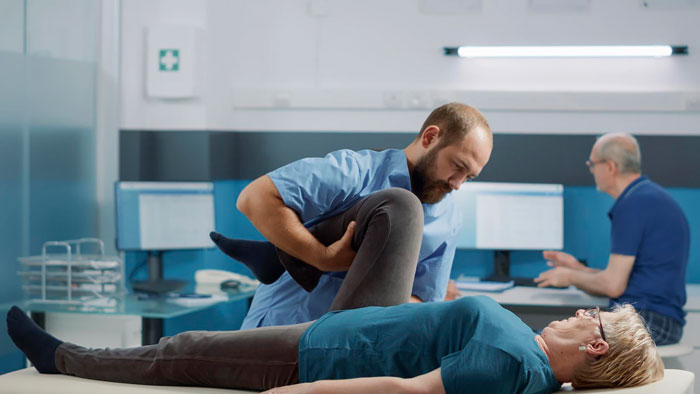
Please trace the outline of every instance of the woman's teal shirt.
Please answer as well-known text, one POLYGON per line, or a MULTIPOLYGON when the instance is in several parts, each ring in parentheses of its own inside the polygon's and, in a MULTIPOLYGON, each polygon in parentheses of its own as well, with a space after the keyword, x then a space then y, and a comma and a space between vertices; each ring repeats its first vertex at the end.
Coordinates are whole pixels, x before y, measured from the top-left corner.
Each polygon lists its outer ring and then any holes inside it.
POLYGON ((301 383, 318 380, 379 376, 414 377, 440 368, 446 393, 549 393, 557 390, 561 384, 556 380, 546 357, 535 341, 533 331, 517 317, 488 297, 464 297, 456 301, 401 305, 392 307, 370 307, 345 311, 330 312, 319 319, 303 334, 299 348, 299 371, 301 383))

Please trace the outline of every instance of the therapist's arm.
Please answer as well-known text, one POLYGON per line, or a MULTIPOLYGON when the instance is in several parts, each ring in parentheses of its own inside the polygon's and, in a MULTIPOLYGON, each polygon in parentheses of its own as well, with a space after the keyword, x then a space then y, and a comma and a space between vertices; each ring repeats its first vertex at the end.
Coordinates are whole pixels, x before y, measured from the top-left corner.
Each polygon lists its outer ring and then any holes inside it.
POLYGON ((265 175, 255 180, 242 190, 238 198, 236 206, 251 222, 260 233, 273 244, 287 253, 323 271, 343 271, 348 269, 354 259, 355 253, 351 247, 352 238, 356 224, 352 222, 341 239, 327 247, 322 244, 306 229, 294 210, 286 206, 279 192, 269 176, 265 175))
POLYGON ((268 390, 263 394, 325 394, 329 393, 338 394, 354 394, 358 393, 367 394, 398 394, 402 393, 407 394, 446 394, 442 381, 440 367, 426 374, 416 377, 407 379, 395 377, 378 377, 360 378, 341 380, 325 380, 308 383, 289 386, 268 390))
POLYGON ((582 290, 594 295, 599 295, 606 296, 610 298, 617 298, 623 294, 627 286, 628 280, 635 261, 635 256, 631 256, 618 254, 611 254, 606 269, 599 271, 587 271, 577 270, 565 267, 556 267, 548 271, 542 273, 539 277, 535 279, 539 287, 548 286, 564 286, 573 285, 582 290))

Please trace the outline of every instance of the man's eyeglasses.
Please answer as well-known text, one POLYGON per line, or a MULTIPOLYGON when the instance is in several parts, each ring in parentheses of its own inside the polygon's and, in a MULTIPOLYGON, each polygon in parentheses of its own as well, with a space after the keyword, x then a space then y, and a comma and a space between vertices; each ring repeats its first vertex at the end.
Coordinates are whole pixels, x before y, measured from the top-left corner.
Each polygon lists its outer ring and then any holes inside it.
POLYGON ((586 160, 585 164, 589 169, 591 171, 594 169, 595 165, 603 163, 607 161, 608 160, 597 160, 599 161, 591 160, 586 160))
POLYGON ((602 320, 600 314, 600 307, 596 306, 597 307, 587 309, 584 311, 584 315, 589 316, 594 318, 597 316, 599 323, 601 336, 604 341, 606 341, 606 338, 603 329, 602 320))

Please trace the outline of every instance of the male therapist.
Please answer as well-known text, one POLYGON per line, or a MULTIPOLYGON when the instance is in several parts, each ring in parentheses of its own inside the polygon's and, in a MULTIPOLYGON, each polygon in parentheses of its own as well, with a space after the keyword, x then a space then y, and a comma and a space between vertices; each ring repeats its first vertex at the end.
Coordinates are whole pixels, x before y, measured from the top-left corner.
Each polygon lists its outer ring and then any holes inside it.
MULTIPOLYGON (((378 271, 385 276, 396 264, 414 264, 415 277, 396 277, 394 281, 377 282, 377 286, 410 286, 412 302, 440 301, 445 297, 455 249, 455 238, 461 226, 461 218, 450 192, 478 175, 489 159, 493 144, 491 131, 486 119, 477 109, 461 103, 450 103, 437 108, 428 116, 415 140, 403 150, 359 151, 343 150, 332 152, 323 158, 307 158, 291 163, 253 181, 239 195, 237 207, 270 243, 230 239, 212 232, 212 238, 223 252, 248 266, 262 282, 257 291, 241 329, 299 323, 316 319, 335 307, 331 304, 339 291, 352 291, 359 286, 370 287, 378 271)), ((370 291, 360 304, 374 305, 370 291)), ((398 303, 409 301, 397 299, 389 302, 398 303)))
POLYGON ((603 271, 586 267, 570 254, 554 251, 545 251, 544 256, 554 268, 541 274, 535 280, 541 286, 564 286, 573 285, 589 293, 610 297, 611 305, 617 303, 629 303, 635 306, 648 324, 653 338, 657 345, 677 343, 681 338, 685 321, 683 307, 686 301, 685 274, 689 256, 689 243, 690 239, 688 221, 678 204, 664 189, 641 174, 641 153, 636 139, 631 135, 615 133, 601 136, 594 145, 586 163, 594 177, 597 188, 617 199, 608 214, 611 220, 611 247, 608 265, 603 271))

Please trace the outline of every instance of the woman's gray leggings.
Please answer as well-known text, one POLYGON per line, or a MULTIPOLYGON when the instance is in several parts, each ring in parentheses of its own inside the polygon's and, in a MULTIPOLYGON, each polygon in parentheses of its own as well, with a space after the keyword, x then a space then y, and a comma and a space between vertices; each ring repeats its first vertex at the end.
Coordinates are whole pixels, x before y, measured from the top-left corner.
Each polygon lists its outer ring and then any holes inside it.
MULTIPOLYGON (((129 383, 163 385, 187 385, 262 390, 298 382, 298 345, 301 337, 312 322, 294 325, 258 328, 247 330, 218 332, 192 331, 161 339, 158 344, 128 349, 88 349, 69 343, 62 344, 56 351, 56 368, 65 374, 91 379, 129 383)), ((371 194, 343 213, 322 222, 310 229, 319 241, 327 245, 341 238, 350 221, 356 220, 357 226, 353 241, 356 256, 332 305, 331 310, 352 309, 367 306, 390 306, 407 302, 410 296, 421 243, 423 227, 423 209, 417 197, 405 189, 391 188, 371 194)))

